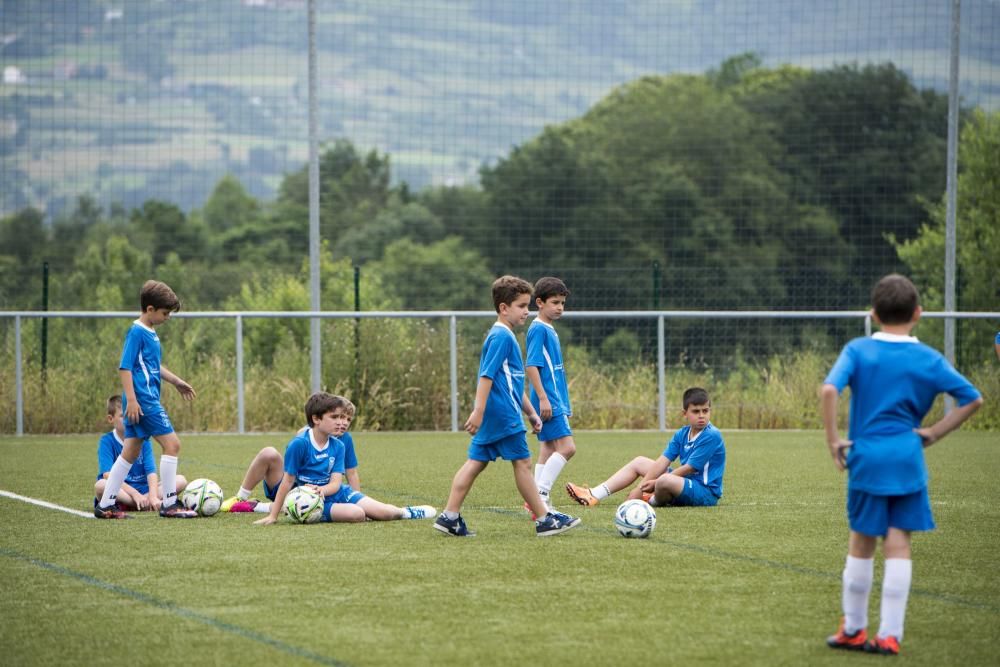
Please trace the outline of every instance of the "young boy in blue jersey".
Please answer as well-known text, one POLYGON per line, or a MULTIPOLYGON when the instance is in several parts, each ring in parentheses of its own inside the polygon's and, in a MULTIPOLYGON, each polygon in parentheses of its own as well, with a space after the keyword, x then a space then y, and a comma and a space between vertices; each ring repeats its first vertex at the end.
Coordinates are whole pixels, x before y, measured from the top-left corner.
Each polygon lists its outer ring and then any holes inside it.
POLYGON ((905 611, 912 578, 911 533, 935 528, 928 493, 928 477, 923 451, 964 422, 983 403, 980 394, 942 355, 909 335, 921 316, 918 292, 910 280, 896 273, 882 278, 872 290, 873 318, 882 330, 869 337, 852 340, 844 348, 820 389, 827 444, 837 470, 848 469, 847 510, 850 532, 847 558, 842 577, 843 618, 837 633, 827 638, 828 646, 896 656, 903 633, 905 611), (868 602, 873 580, 874 553, 880 536, 885 560, 879 629, 875 638, 867 640, 868 602), (921 428, 921 423, 939 393, 948 393, 959 405, 933 425, 921 428), (849 385, 851 392, 848 441, 840 437, 837 421, 838 394, 849 385))
POLYGON ((576 450, 569 423, 572 411, 559 337, 552 323, 562 317, 569 291, 564 282, 557 277, 543 277, 534 284, 533 300, 538 310, 537 316, 528 329, 525 371, 530 387, 529 397, 532 405, 543 421, 542 430, 536 434, 539 441, 539 455, 534 468, 534 477, 539 494, 549 511, 553 506, 550 493, 556 479, 576 450))
POLYGON ((352 439, 347 432, 354 414, 354 405, 346 398, 321 392, 309 397, 305 410, 309 427, 300 430, 287 446, 283 457, 274 448, 268 447, 261 450, 248 468, 236 501, 226 500, 228 511, 265 512, 269 515, 255 523, 263 525, 274 523, 281 512, 286 494, 297 485, 311 486, 325 498, 323 520, 329 522, 359 522, 367 519, 384 520, 432 518, 437 510, 430 506, 408 506, 403 508, 378 501, 360 492, 360 479, 357 473, 357 462, 352 439), (252 489, 262 481, 269 504, 249 500, 252 489), (342 482, 346 472, 351 484, 342 482))
POLYGON ((184 508, 178 501, 176 481, 177 475, 177 459, 180 449, 180 441, 160 400, 161 379, 175 386, 185 400, 194 400, 195 390, 187 383, 161 364, 162 351, 155 328, 169 320, 172 313, 180 310, 180 301, 170 287, 160 281, 148 280, 142 287, 140 293, 141 312, 126 334, 119 366, 119 374, 123 388, 123 408, 125 416, 125 440, 122 451, 109 472, 101 499, 94 511, 95 517, 105 519, 122 519, 128 516, 116 507, 117 495, 126 476, 141 452, 143 441, 150 437, 155 438, 162 448, 160 463, 161 480, 164 496, 158 512, 162 518, 196 518, 198 513, 184 508))
POLYGON ((473 437, 468 450, 468 459, 455 475, 445 509, 436 520, 434 528, 449 536, 466 537, 473 536, 460 513, 461 506, 476 479, 489 463, 499 457, 511 461, 518 491, 536 517, 536 536, 557 535, 581 523, 579 519, 561 513, 549 511, 540 497, 530 469, 530 452, 527 446, 522 412, 527 415, 536 433, 542 429, 542 422, 524 391, 524 368, 519 344, 514 333, 514 327, 522 326, 527 319, 532 286, 522 279, 507 275, 497 279, 492 286, 492 296, 498 319, 488 333, 482 348, 474 407, 464 426, 473 437))
MULTIPOLYGON (((148 438, 143 440, 141 451, 125 478, 117 495, 116 503, 119 510, 143 511, 158 511, 162 501, 162 491, 156 470, 151 442, 148 438)), ((111 395, 107 401, 107 420, 113 429, 101 437, 98 444, 98 470, 94 502, 95 507, 103 495, 107 478, 111 469, 124 447, 124 426, 121 395, 111 395)), ((175 479, 178 493, 182 492, 188 483, 182 475, 178 474, 175 479)))
POLYGON ((642 482, 629 493, 628 499, 644 499, 654 506, 715 506, 722 497, 726 454, 722 433, 710 422, 711 404, 707 391, 697 386, 685 390, 682 398, 684 419, 689 422, 675 433, 660 457, 655 460, 643 456, 637 457, 621 468, 603 483, 593 488, 567 483, 566 489, 571 498, 582 505, 595 506, 602 500, 629 486, 638 479, 642 482), (669 466, 676 460, 679 464, 676 469, 669 466))

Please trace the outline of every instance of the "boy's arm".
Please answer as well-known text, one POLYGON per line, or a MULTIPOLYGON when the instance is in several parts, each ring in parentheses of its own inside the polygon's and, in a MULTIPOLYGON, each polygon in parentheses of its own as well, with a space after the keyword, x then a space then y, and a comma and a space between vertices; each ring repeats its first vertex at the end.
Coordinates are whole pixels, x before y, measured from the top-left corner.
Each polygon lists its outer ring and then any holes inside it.
POLYGON ((193 400, 196 394, 192 386, 175 374, 168 370, 165 366, 161 365, 160 370, 161 378, 169 383, 174 385, 181 394, 185 400, 193 400))
MULTIPOLYGON (((156 472, 147 474, 147 484, 150 492, 142 499, 148 502, 150 511, 158 511, 162 502, 159 491, 160 481, 156 472)), ((140 503, 137 497, 137 505, 140 503)), ((178 501, 180 500, 178 495, 178 501)))
POLYGON ((549 400, 542 384, 540 372, 537 366, 526 366, 525 372, 539 399, 539 415, 544 421, 548 421, 552 415, 552 411, 551 404, 549 400))
POLYGON ((837 408, 839 396, 839 392, 836 386, 831 384, 824 384, 821 389, 821 405, 827 444, 835 465, 840 472, 845 471, 847 450, 853 442, 841 438, 837 422, 837 408))
POLYGON ((482 423, 485 408, 493 383, 491 378, 484 376, 480 376, 477 383, 477 387, 473 410, 464 425, 464 429, 470 434, 475 435, 482 423))
POLYGON ((325 498, 336 493, 341 487, 343 480, 343 474, 335 471, 331 476, 330 481, 325 485, 319 486, 315 486, 315 489, 325 498))
POLYGON ((271 502, 269 514, 265 517, 254 522, 255 525, 270 525, 277 522, 278 516, 284 505, 285 498, 295 482, 295 477, 286 472, 283 476, 282 480, 276 492, 274 500, 271 502))
POLYGON ((542 428, 542 420, 535 411, 526 392, 522 393, 522 403, 521 407, 523 412, 527 415, 532 427, 533 433, 539 433, 542 428))
POLYGON ((361 486, 360 479, 357 467, 346 469, 346 478, 349 485, 354 491, 361 491, 361 486))
POLYGON ((962 406, 954 408, 938 422, 929 427, 915 429, 922 439, 925 448, 930 446, 957 428, 966 420, 979 409, 983 402, 982 396, 962 406))
POLYGON ((127 369, 119 369, 119 374, 125 395, 127 404, 125 414, 130 424, 137 424, 143 413, 136 397, 133 382, 131 371, 127 369))

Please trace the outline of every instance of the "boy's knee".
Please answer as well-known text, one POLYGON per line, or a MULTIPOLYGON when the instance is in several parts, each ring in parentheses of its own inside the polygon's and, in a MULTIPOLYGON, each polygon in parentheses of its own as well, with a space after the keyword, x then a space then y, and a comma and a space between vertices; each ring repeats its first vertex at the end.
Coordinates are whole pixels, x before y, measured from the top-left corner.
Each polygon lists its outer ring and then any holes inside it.
POLYGON ((557 447, 557 450, 565 459, 570 460, 576 452, 576 446, 572 439, 568 439, 557 447))

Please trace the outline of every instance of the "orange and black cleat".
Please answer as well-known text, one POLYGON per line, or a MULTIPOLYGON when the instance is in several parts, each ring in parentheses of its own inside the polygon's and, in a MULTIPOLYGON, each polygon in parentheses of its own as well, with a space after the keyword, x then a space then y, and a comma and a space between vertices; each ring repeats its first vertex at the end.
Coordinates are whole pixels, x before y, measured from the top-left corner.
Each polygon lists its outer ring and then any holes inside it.
POLYGON ((885 655, 895 656, 899 654, 899 642, 895 637, 889 636, 884 638, 877 636, 865 644, 865 650, 870 653, 885 655))
POLYGON ((588 506, 596 506, 599 501, 593 496, 589 487, 576 485, 568 482, 565 487, 568 494, 572 499, 581 505, 588 506))
POLYGON ((867 636, 867 631, 863 628, 849 634, 845 632, 844 623, 843 618, 836 634, 828 637, 826 641, 829 647, 838 649, 855 650, 866 650, 867 636))

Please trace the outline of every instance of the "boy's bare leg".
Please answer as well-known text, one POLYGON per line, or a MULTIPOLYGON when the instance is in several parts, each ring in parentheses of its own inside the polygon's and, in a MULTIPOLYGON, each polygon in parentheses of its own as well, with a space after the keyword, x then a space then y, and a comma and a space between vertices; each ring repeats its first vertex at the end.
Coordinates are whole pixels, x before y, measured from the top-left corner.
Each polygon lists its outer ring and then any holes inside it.
POLYGON ((252 489, 264 479, 270 487, 276 487, 281 481, 283 474, 283 460, 281 455, 274 447, 264 447, 255 457, 249 466, 240 487, 248 490, 252 489))
POLYGON ((682 494, 684 489, 684 477, 666 473, 657 478, 655 483, 653 496, 650 500, 654 506, 664 506, 669 504, 676 498, 682 494))
POLYGON ((603 483, 607 490, 612 494, 624 489, 634 483, 637 479, 641 479, 645 476, 653 462, 649 457, 639 456, 629 462, 617 471, 603 483))
POLYGON ((512 465, 516 484, 521 495, 528 504, 533 514, 540 519, 544 517, 548 514, 548 509, 539 494, 530 466, 530 459, 520 459, 512 461, 512 465))
POLYGON ((366 519, 366 511, 359 505, 344 503, 335 503, 331 506, 330 513, 330 518, 332 522, 364 522, 366 519))
POLYGON ((460 513, 461 508, 464 501, 475 480, 478 476, 487 466, 487 462, 468 459, 459 470, 455 474, 445 509, 445 511, 460 513))

